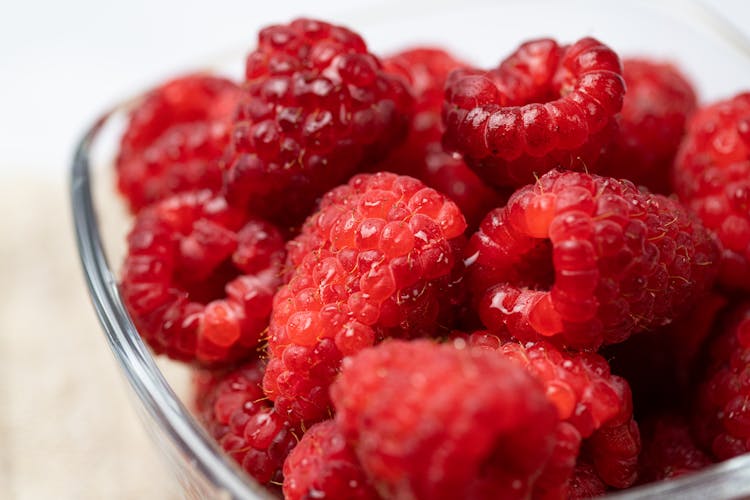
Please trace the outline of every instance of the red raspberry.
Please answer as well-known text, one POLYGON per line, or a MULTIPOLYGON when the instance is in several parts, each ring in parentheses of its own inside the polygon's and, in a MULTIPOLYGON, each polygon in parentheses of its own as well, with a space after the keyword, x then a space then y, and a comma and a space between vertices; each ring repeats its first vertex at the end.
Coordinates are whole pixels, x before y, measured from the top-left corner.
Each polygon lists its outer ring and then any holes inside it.
POLYGON ((306 432, 298 444, 291 452, 284 463, 284 478, 283 491, 285 500, 304 500, 318 498, 358 500, 376 500, 380 499, 366 476, 358 460, 335 421, 330 420, 315 424, 306 432))
POLYGON ((450 345, 438 345, 428 340, 406 341, 390 340, 347 359, 341 375, 330 390, 337 413, 336 419, 379 492, 385 498, 443 499, 482 498, 527 498, 551 453, 557 421, 554 408, 546 399, 540 384, 521 369, 494 353, 481 349, 456 349, 450 345))
POLYGON ((456 299, 454 269, 462 264, 460 259, 465 223, 456 205, 415 179, 386 173, 356 175, 349 183, 327 194, 321 204, 321 210, 308 219, 301 235, 289 243, 290 264, 295 269, 291 279, 275 296, 269 331, 269 364, 263 387, 278 409, 308 423, 326 418, 329 413, 328 387, 339 369, 342 357, 350 355, 386 337, 412 337, 436 334, 456 299))
POLYGON ((264 367, 257 359, 230 371, 198 371, 193 379, 196 390, 195 403, 198 418, 208 432, 231 457, 249 474, 263 485, 282 484, 282 466, 288 454, 296 444, 301 431, 293 426, 276 412, 267 402, 260 387, 264 367))
POLYGON ((660 326, 670 322, 693 304, 711 285, 718 260, 717 243, 700 223, 675 201, 664 196, 638 191, 632 183, 578 172, 550 171, 533 184, 514 192, 505 208, 491 211, 471 240, 466 251, 469 276, 473 291, 479 300, 479 314, 489 330, 501 332, 506 328, 519 340, 533 340, 544 336, 572 347, 594 349, 600 345, 621 342, 635 332, 660 326))
POLYGON ((581 445, 581 436, 574 426, 566 422, 559 422, 556 428, 553 451, 547 463, 536 481, 531 497, 538 500, 566 500, 569 495, 569 483, 575 468, 581 445))
POLYGON ((569 484, 569 500, 589 499, 602 496, 607 492, 607 487, 597 474, 592 464, 587 460, 579 460, 575 467, 573 475, 569 484))
POLYGON ((207 75, 188 75, 168 82, 148 93, 130 114, 130 121, 122 138, 116 164, 118 187, 128 201, 132 211, 136 212, 144 206, 178 192, 200 189, 219 190, 223 182, 219 162, 228 143, 231 119, 239 100, 240 88, 229 80, 207 75))
POLYGON ((748 377, 748 365, 750 361, 750 302, 744 302, 731 309, 717 328, 718 336, 711 341, 710 346, 708 368, 698 388, 698 394, 692 421, 693 430, 700 445, 711 452, 717 459, 724 460, 750 451, 750 377, 748 377))
POLYGON ((370 53, 360 36, 345 28, 309 19, 298 19, 288 25, 268 27, 260 32, 258 48, 247 57, 245 92, 232 133, 227 163, 227 187, 230 200, 248 207, 254 212, 284 223, 298 223, 312 211, 315 200, 326 191, 349 178, 358 167, 374 163, 405 137, 412 97, 401 80, 383 71, 380 61, 370 53))
POLYGON ((618 487, 622 485, 632 485, 637 476, 637 457, 641 447, 639 430, 635 421, 631 419, 618 425, 613 424, 602 427, 583 443, 582 455, 589 456, 597 473, 604 483, 618 487))
POLYGON ((446 102, 443 112, 446 128, 444 142, 448 148, 461 152, 469 165, 488 183, 498 186, 520 186, 557 166, 575 170, 594 169, 602 147, 611 140, 616 128, 615 115, 620 111, 625 90, 619 58, 609 47, 592 38, 584 38, 569 46, 560 46, 551 39, 534 40, 523 44, 496 69, 485 72, 478 70, 458 70, 452 73, 446 85, 446 102))
POLYGON ((209 364, 233 362, 253 352, 268 324, 274 292, 280 283, 280 270, 284 257, 284 242, 278 230, 269 223, 229 207, 224 199, 206 190, 176 195, 143 209, 138 215, 128 238, 128 251, 122 271, 121 290, 124 302, 139 332, 157 353, 164 353, 175 359, 209 364))
POLYGON ((722 295, 712 291, 702 298, 698 305, 670 324, 653 332, 645 332, 633 335, 625 342, 610 346, 603 351, 602 355, 609 360, 612 371, 625 378, 631 387, 634 397, 634 405, 640 415, 651 414, 673 408, 680 408, 693 398, 693 385, 696 369, 702 350, 715 322, 717 316, 727 303, 727 299, 722 295))
POLYGON ((674 414, 661 414, 642 421, 643 451, 640 458, 640 473, 639 482, 645 483, 667 479, 672 479, 702 469, 714 462, 703 451, 699 450, 690 433, 689 425, 682 416, 674 414))
POLYGON ((383 60, 384 69, 392 74, 400 76, 406 80, 415 96, 415 110, 417 115, 423 112, 433 113, 441 111, 444 97, 444 86, 449 74, 455 69, 465 69, 470 66, 440 47, 415 47, 401 51, 383 60))
MULTIPOLYGON (((620 429, 619 435, 624 438, 613 444, 620 447, 614 450, 609 442, 606 447, 620 458, 614 465, 618 468, 610 470, 611 461, 608 456, 603 463, 596 459, 603 453, 598 453, 594 445, 588 448, 594 456, 594 465, 600 475, 609 485, 619 488, 625 488, 632 485, 636 478, 637 468, 637 457, 640 450, 638 428, 633 421, 632 398, 628 383, 620 377, 611 374, 607 361, 596 353, 567 353, 544 341, 521 343, 506 336, 502 338, 480 331, 453 342, 465 341, 471 346, 495 350, 523 367, 544 385, 548 399, 555 405, 560 419, 572 425, 583 439, 589 438, 608 429, 620 429)), ((572 471, 578 452, 577 448, 561 485, 565 484, 572 471)))
POLYGON ((686 77, 674 65, 642 59, 623 59, 623 75, 627 89, 618 121, 619 130, 600 163, 600 174, 618 178, 626 178, 637 184, 646 186, 653 192, 668 194, 672 192, 669 180, 671 166, 685 130, 686 121, 697 105, 695 91, 686 77))
POLYGON ((705 225, 716 232, 724 247, 719 282, 728 286, 750 291, 750 91, 701 109, 695 113, 689 122, 687 134, 681 145, 676 159, 672 178, 675 191, 682 201, 699 215, 705 225))
POLYGON ((409 134, 405 142, 374 168, 413 176, 420 179, 427 185, 445 194, 459 206, 471 227, 476 227, 489 210, 501 204, 500 196, 483 182, 465 163, 458 154, 451 154, 445 151, 441 143, 443 132, 441 116, 445 81, 451 70, 468 66, 442 49, 434 48, 416 48, 401 52, 383 61, 385 70, 406 79, 415 95, 415 112, 411 120, 409 134))

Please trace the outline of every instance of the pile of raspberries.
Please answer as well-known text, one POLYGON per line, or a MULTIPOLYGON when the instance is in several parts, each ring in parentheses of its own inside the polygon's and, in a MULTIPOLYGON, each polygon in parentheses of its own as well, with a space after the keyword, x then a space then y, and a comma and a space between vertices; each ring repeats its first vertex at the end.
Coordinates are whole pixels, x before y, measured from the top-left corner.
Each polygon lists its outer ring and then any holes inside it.
POLYGON ((384 58, 372 53, 358 33, 310 18, 262 29, 241 82, 205 74, 183 75, 150 91, 132 110, 116 162, 118 186, 134 216, 119 288, 135 326, 152 350, 195 367, 195 414, 218 444, 255 480, 288 499, 370 499, 587 498, 649 482, 674 478, 750 450, 750 92, 700 107, 691 83, 673 64, 621 57, 594 37, 562 45, 548 38, 524 42, 495 68, 481 70, 439 48, 416 47, 384 58))

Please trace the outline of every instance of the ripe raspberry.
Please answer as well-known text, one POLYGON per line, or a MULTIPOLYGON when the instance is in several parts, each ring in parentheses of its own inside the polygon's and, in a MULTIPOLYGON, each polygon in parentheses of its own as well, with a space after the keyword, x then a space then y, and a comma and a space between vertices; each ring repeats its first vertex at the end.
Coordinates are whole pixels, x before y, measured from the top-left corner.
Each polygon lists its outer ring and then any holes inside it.
POLYGON ((747 366, 750 361, 750 302, 744 302, 730 310, 724 320, 717 325, 718 336, 711 340, 707 370, 698 389, 698 394, 692 421, 693 430, 699 444, 721 461, 750 451, 750 379, 747 366))
POLYGON ((604 483, 618 487, 622 485, 632 485, 637 477, 637 457, 641 447, 639 428, 632 418, 628 421, 602 427, 583 443, 582 454, 590 457, 597 473, 604 483))
POLYGON ((127 199, 132 211, 136 212, 144 206, 179 192, 200 189, 220 190, 222 183, 222 175, 219 165, 224 149, 228 143, 231 118, 239 101, 240 91, 238 86, 226 79, 205 75, 188 75, 168 82, 148 93, 130 114, 130 121, 122 138, 116 164, 118 188, 127 199))
POLYGON ((441 143, 443 132, 441 113, 445 82, 450 71, 468 66, 443 50, 436 48, 413 48, 399 53, 383 61, 384 70, 406 79, 415 95, 414 111, 406 141, 374 168, 413 176, 446 195, 458 205, 470 226, 475 228, 490 209, 501 205, 500 196, 482 181, 465 163, 458 154, 451 154, 445 151, 441 143))
POLYGON ((370 53, 360 36, 345 28, 309 19, 298 19, 288 25, 267 27, 260 32, 258 46, 247 58, 244 94, 233 129, 226 167, 228 196, 233 203, 249 207, 253 212, 284 223, 298 223, 312 211, 315 200, 326 191, 349 178, 358 167, 374 163, 404 138, 412 99, 402 80, 383 71, 380 61, 370 53))
POLYGON ((554 438, 554 446, 550 458, 536 481, 531 497, 537 500, 566 500, 569 495, 569 483, 573 475, 581 443, 581 436, 574 426, 566 422, 558 422, 554 438))
POLYGON ((527 498, 551 453, 557 421, 554 408, 546 399, 540 384, 521 369, 494 353, 481 349, 456 349, 451 345, 438 345, 426 340, 407 341, 390 340, 347 359, 341 375, 331 389, 337 421, 378 491, 384 498, 445 499, 478 498, 527 498))
MULTIPOLYGON (((587 444, 594 458, 593 463, 599 474, 609 485, 619 488, 630 487, 636 479, 638 454, 640 450, 638 428, 633 421, 631 392, 627 382, 620 377, 611 374, 607 361, 596 353, 567 353, 544 341, 521 343, 506 336, 499 338, 481 330, 461 339, 471 346, 497 351, 504 357, 519 364, 544 385, 547 398, 555 405, 560 419, 572 425, 583 439, 592 438, 587 444), (597 458, 605 454, 598 452, 595 442, 603 441, 593 436, 604 432, 615 433, 623 438, 613 443, 606 443, 607 449, 620 458, 615 464, 617 470, 611 470, 609 456, 602 464, 597 458)), ((572 471, 578 453, 576 448, 566 475, 559 484, 565 485, 572 471)))
POLYGON ((719 281, 724 285, 750 291, 750 91, 701 109, 694 114, 688 124, 688 131, 680 147, 675 163, 672 179, 676 193, 685 204, 696 212, 705 225, 716 232, 723 245, 723 251, 719 281))
POLYGON ((264 368, 260 361, 254 360, 230 371, 198 371, 194 378, 195 392, 195 406, 198 418, 208 432, 231 457, 249 474, 263 485, 282 484, 282 466, 288 454, 297 443, 297 439, 302 433, 276 412, 266 400, 260 386, 264 368))
POLYGON ((415 47, 401 51, 383 60, 383 65, 385 70, 395 75, 399 75, 407 81, 415 97, 415 108, 416 114, 423 112, 441 112, 444 96, 444 86, 449 74, 455 69, 465 69, 470 66, 442 48, 434 47, 415 47))
POLYGON ((649 415, 671 409, 684 407, 694 396, 694 378, 700 355, 718 314, 727 303, 727 299, 722 295, 712 291, 702 298, 699 304, 670 324, 653 332, 645 332, 634 335, 624 342, 610 346, 603 350, 602 355, 609 360, 612 372, 624 377, 628 381, 634 396, 634 405, 639 416, 649 415))
POLYGON ((276 228, 263 220, 245 215, 236 209, 228 207, 224 198, 205 190, 176 195, 143 209, 138 215, 128 238, 128 252, 123 267, 120 287, 124 302, 140 334, 157 353, 164 353, 175 359, 206 364, 226 363, 235 361, 253 352, 268 323, 274 293, 280 282, 280 270, 284 257, 284 241, 276 228))
POLYGON ((269 329, 269 364, 263 388, 279 410, 308 423, 326 418, 329 413, 328 387, 339 370, 341 359, 386 337, 416 337, 436 334, 450 312, 460 287, 455 282, 454 269, 463 265, 460 260, 465 222, 456 205, 415 179, 386 173, 356 175, 349 183, 328 193, 321 202, 321 210, 308 219, 300 236, 289 243, 289 262, 294 271, 289 283, 276 293, 269 329))
POLYGON ((602 496, 607 492, 607 487, 597 474, 592 464, 587 460, 581 460, 579 459, 570 482, 568 495, 569 500, 589 499, 602 496))
POLYGON ((685 130, 686 121, 697 105, 696 95, 688 79, 673 65, 642 59, 625 58, 623 62, 623 75, 627 89, 624 99, 621 113, 618 118, 619 128, 614 141, 609 146, 600 163, 600 174, 618 178, 626 178, 638 185, 644 185, 652 191, 667 194, 671 193, 669 178, 672 163, 685 130))
POLYGON ((642 424, 643 436, 643 452, 640 458, 640 471, 639 482, 645 483, 667 479, 672 479, 702 469, 714 462, 703 451, 699 450, 690 433, 689 425, 682 416, 674 414, 661 414, 645 420, 642 424))
POLYGON ((376 500, 380 499, 366 476, 358 460, 335 421, 329 420, 313 425, 304 435, 297 446, 292 450, 284 463, 284 478, 283 491, 285 500, 304 500, 318 498, 360 500, 376 500))
POLYGON ((630 182, 576 172, 550 171, 533 184, 514 192, 505 208, 491 211, 471 240, 466 251, 471 288, 479 301, 479 313, 485 325, 492 331, 502 332, 506 328, 519 340, 532 340, 544 337, 577 348, 596 349, 599 345, 621 342, 633 333, 667 324, 692 305, 710 287, 718 260, 717 243, 700 223, 673 199, 638 191, 630 182))
POLYGON ((594 169, 602 148, 610 141, 616 129, 615 115, 620 111, 625 90, 619 58, 609 47, 592 38, 584 38, 569 46, 559 46, 554 40, 542 39, 524 43, 496 69, 485 72, 478 70, 457 70, 448 78, 443 116, 446 126, 444 142, 449 149, 461 152, 469 165, 488 183, 497 186, 519 186, 533 181, 535 175, 540 175, 558 166, 574 170, 594 169))

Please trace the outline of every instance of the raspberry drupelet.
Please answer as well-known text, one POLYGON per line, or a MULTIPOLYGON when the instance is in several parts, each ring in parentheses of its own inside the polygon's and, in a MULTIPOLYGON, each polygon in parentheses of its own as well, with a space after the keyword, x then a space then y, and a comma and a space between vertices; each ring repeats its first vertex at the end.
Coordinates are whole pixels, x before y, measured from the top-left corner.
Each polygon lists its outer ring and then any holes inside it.
POLYGON ((719 281, 725 286, 750 291, 750 91, 698 110, 689 121, 687 133, 681 145, 675 162, 672 180, 675 191, 681 200, 697 214, 706 226, 716 232, 723 245, 723 252, 719 281))
POLYGON ((228 143, 232 118, 240 98, 240 88, 229 80, 214 76, 195 74, 174 79, 149 92, 130 114, 128 125, 122 137, 116 162, 117 186, 127 200, 131 211, 136 212, 146 205, 183 191, 203 189, 218 191, 222 185, 220 161, 228 143))
POLYGON ((329 189, 345 181, 359 168, 376 162, 405 138, 413 98, 403 80, 384 72, 378 58, 369 52, 361 36, 345 28, 310 19, 298 19, 287 25, 271 26, 260 31, 257 49, 248 56, 246 63, 246 79, 226 158, 226 183, 229 201, 280 223, 297 224, 312 211, 316 199, 329 189))
POLYGON ((308 219, 300 236, 289 243, 289 266, 294 269, 288 284, 282 287, 275 296, 269 329, 269 363, 263 387, 279 411, 309 423, 328 418, 330 410, 328 387, 339 370, 342 358, 387 337, 411 337, 437 335, 439 328, 450 328, 450 316, 462 289, 457 270, 463 267, 461 260, 466 224, 457 206, 442 195, 413 178, 386 173, 356 175, 349 183, 330 192, 322 200, 320 210, 308 219))
POLYGON ((408 82, 415 97, 414 113, 410 121, 409 132, 405 142, 393 151, 379 164, 373 168, 413 176, 446 195, 458 205, 471 228, 475 228, 490 209, 501 205, 501 197, 472 171, 458 154, 446 152, 441 143, 443 132, 441 116, 445 84, 448 74, 455 69, 469 66, 441 48, 419 47, 403 51, 383 60, 384 69, 388 72, 403 78, 408 82))
POLYGON ((685 209, 674 200, 639 190, 630 182, 576 172, 554 170, 544 175, 536 183, 517 190, 504 208, 495 209, 487 216, 471 239, 466 251, 467 272, 483 324, 492 331, 502 332, 506 329, 519 340, 534 340, 546 337, 555 343, 579 349, 597 349, 600 345, 621 342, 635 332, 654 328, 669 323, 697 301, 710 286, 716 273, 720 252, 714 237, 685 209))
POLYGON ((128 250, 122 270, 120 288, 123 300, 139 333, 156 353, 163 353, 174 359, 208 365, 229 363, 253 353, 268 323, 274 294, 281 281, 280 271, 284 261, 284 241, 278 230, 270 223, 233 208, 220 196, 205 190, 178 194, 143 209, 137 216, 128 238, 128 250))
MULTIPOLYGON (((556 407, 559 419, 573 426, 582 439, 592 438, 584 443, 593 459, 593 464, 598 474, 608 485, 618 488, 630 487, 636 481, 638 454, 640 450, 639 430, 633 419, 632 395, 627 381, 611 373, 607 360, 595 353, 568 353, 545 341, 521 343, 506 335, 499 337, 480 331, 467 336, 458 337, 457 341, 463 341, 473 347, 481 347, 498 353, 523 367, 544 385, 547 397, 556 407), (596 447, 601 446, 602 438, 596 436, 604 433, 617 434, 618 440, 606 443, 606 453, 596 447)), ((578 447, 571 452, 572 460, 558 485, 563 488, 561 497, 565 497, 565 488, 575 465, 578 454, 578 447)))
POLYGON ((383 498, 443 499, 496 498, 528 498, 539 475, 551 456, 557 422, 555 408, 545 397, 541 384, 516 365, 485 349, 460 349, 423 339, 413 341, 389 340, 347 359, 341 375, 331 389, 338 424, 353 447, 362 465, 383 498))
POLYGON ((692 437, 689 424, 683 416, 671 413, 661 413, 646 419, 641 423, 643 442, 643 451, 639 460, 639 483, 645 483, 676 478, 711 465, 714 461, 699 448, 692 437))
POLYGON ((327 499, 368 500, 376 500, 380 499, 349 444, 335 421, 330 420, 315 424, 308 429, 296 447, 292 450, 284 463, 283 471, 284 475, 283 491, 285 500, 304 500, 316 498, 327 499))
POLYGON ((450 75, 447 82, 443 115, 446 128, 443 141, 448 149, 458 151, 483 180, 493 185, 517 187, 533 181, 536 175, 541 175, 555 167, 593 171, 602 149, 610 142, 616 129, 615 115, 620 111, 625 90, 619 57, 609 47, 592 38, 584 38, 571 45, 561 46, 551 39, 532 40, 523 44, 497 68, 489 71, 473 70, 457 70, 450 75))
POLYGON ((618 130, 613 141, 608 147, 601 161, 600 174, 617 178, 626 178, 637 185, 643 185, 653 192, 668 194, 672 192, 669 179, 672 163, 684 133, 688 116, 695 110, 697 103, 696 94, 689 80, 672 64, 643 59, 625 58, 623 62, 623 75, 627 89, 618 121, 618 130))
POLYGON ((282 469, 284 461, 302 434, 301 430, 293 426, 275 411, 265 398, 260 386, 264 368, 263 363, 256 359, 231 370, 218 371, 200 370, 194 374, 195 406, 197 417, 208 432, 229 455, 251 476, 261 484, 267 486, 280 485, 283 480, 282 469))
POLYGON ((715 331, 718 335, 710 342, 707 368, 698 387, 692 418, 692 429, 700 445, 719 460, 725 460, 750 451, 750 379, 748 375, 748 365, 750 361, 750 302, 744 301, 726 312, 723 320, 717 323, 715 331))

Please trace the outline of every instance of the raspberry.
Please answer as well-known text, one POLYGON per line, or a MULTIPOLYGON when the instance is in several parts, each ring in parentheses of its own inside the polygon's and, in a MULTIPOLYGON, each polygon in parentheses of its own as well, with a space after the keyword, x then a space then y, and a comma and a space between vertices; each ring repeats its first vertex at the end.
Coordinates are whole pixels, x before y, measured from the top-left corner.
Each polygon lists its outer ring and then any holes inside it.
POLYGON ((469 68, 468 64, 460 60, 443 49, 436 47, 415 47, 401 51, 383 60, 384 69, 392 74, 401 76, 408 82, 415 96, 415 108, 416 114, 424 112, 432 113, 436 112, 440 113, 444 97, 444 86, 449 74, 454 70, 461 68, 469 68))
POLYGON ((524 43, 496 69, 485 72, 478 70, 456 70, 448 78, 443 116, 446 126, 444 142, 449 149, 459 151, 484 181, 497 186, 519 186, 533 181, 535 177, 559 166, 569 169, 594 169, 602 148, 610 141, 616 129, 615 115, 620 111, 625 90, 619 58, 609 47, 592 38, 584 38, 569 46, 559 46, 554 40, 542 39, 524 43))
POLYGON ((507 198, 484 183, 466 164, 458 155, 446 153, 438 140, 439 136, 436 132, 435 140, 425 146, 420 161, 422 172, 410 174, 421 179, 429 186, 444 194, 458 205, 465 217, 470 228, 476 229, 483 218, 491 209, 503 205, 507 198))
POLYGON ((697 397, 692 422, 693 430, 699 444, 719 460, 724 460, 750 451, 750 386, 747 367, 750 360, 750 302, 744 302, 733 307, 718 325, 717 331, 718 335, 710 343, 708 366, 697 391, 697 397))
POLYGON ((702 349, 712 329, 715 319, 727 302, 725 296, 712 291, 700 300, 699 306, 692 309, 672 323, 653 332, 645 332, 631 336, 627 341, 607 347, 601 354, 610 361, 612 371, 625 378, 631 387, 634 397, 634 405, 639 415, 648 415, 670 409, 681 408, 693 398, 693 380, 702 349))
POLYGON ((376 500, 380 498, 367 478, 352 449, 348 444, 341 431, 334 421, 330 420, 315 424, 306 432, 296 447, 291 451, 284 464, 284 478, 283 491, 285 500, 302 500, 318 498, 362 500, 376 500))
POLYGON ((247 57, 244 93, 233 128, 227 160, 227 190, 231 202, 249 207, 251 211, 279 222, 296 224, 312 211, 315 200, 327 190, 346 180, 360 167, 374 163, 405 137, 412 98, 401 80, 383 71, 380 61, 370 53, 360 36, 345 28, 309 19, 298 19, 288 25, 267 27, 259 33, 258 48, 247 57))
POLYGON ((229 363, 248 355, 253 351, 268 323, 274 291, 280 283, 280 270, 284 257, 284 242, 278 230, 269 223, 229 207, 223 198, 206 190, 179 194, 145 208, 138 214, 128 238, 128 251, 122 271, 121 290, 124 302, 138 331, 157 353, 164 353, 175 359, 206 364, 229 363))
POLYGON ((589 455, 597 473, 605 484, 621 487, 631 486, 637 477, 637 457, 641 447, 639 429, 632 417, 629 421, 616 425, 603 426, 588 439, 583 444, 582 454, 589 455))
POLYGON ((566 422, 559 422, 556 428, 552 453, 548 461, 537 480, 533 490, 532 497, 541 500, 567 499, 570 480, 575 468, 581 444, 581 435, 572 425, 566 422))
POLYGON ((405 341, 390 340, 347 359, 340 377, 331 388, 337 421, 378 491, 384 498, 447 499, 472 498, 527 498, 552 451, 556 422, 555 409, 546 399, 540 384, 518 367, 494 353, 479 349, 457 349, 450 345, 438 345, 428 340, 405 341))
POLYGON ((446 152, 441 143, 443 128, 440 115, 443 101, 444 87, 447 76, 454 69, 468 66, 445 51, 437 48, 413 48, 399 53, 383 61, 385 70, 406 79, 415 95, 415 111, 410 123, 409 133, 405 142, 393 151, 379 164, 375 166, 374 170, 385 170, 416 177, 429 186, 443 193, 458 205, 470 226, 475 228, 490 209, 500 205, 500 196, 483 182, 465 163, 459 155, 446 152))
POLYGON ((697 102, 695 92, 687 78, 673 65, 642 59, 625 58, 623 62, 623 75, 627 89, 618 121, 619 130, 600 163, 602 175, 628 179, 637 184, 644 185, 652 191, 667 194, 671 192, 669 178, 671 166, 683 135, 687 119, 696 107, 697 102))
POLYGON ((684 418, 675 414, 661 414, 646 420, 642 423, 643 439, 643 450, 640 460, 640 482, 645 483, 675 478, 703 468, 714 462, 703 451, 699 450, 690 433, 689 425, 684 418))
MULTIPOLYGON (((480 331, 462 339, 470 345, 498 351, 504 357, 518 363, 543 384, 548 398, 556 408, 560 419, 572 425, 581 438, 592 438, 592 442, 602 440, 593 437, 604 432, 614 433, 614 428, 623 439, 613 443, 607 443, 607 449, 621 459, 614 463, 616 470, 609 470, 611 461, 608 456, 603 463, 596 459, 604 453, 597 453, 596 444, 589 446, 589 450, 594 456, 594 465, 600 475, 609 485, 619 488, 625 488, 632 485, 636 478, 637 468, 637 456, 640 450, 638 428, 633 421, 631 392, 627 382, 619 376, 611 375, 607 361, 596 353, 567 353, 544 341, 521 343, 508 337, 500 338, 480 331), (621 447, 616 450, 611 444, 621 447)), ((558 484, 564 485, 572 472, 578 452, 576 447, 566 474, 558 484)))
POLYGON ((607 492, 607 487, 598 475, 590 461, 584 460, 579 460, 575 467, 574 472, 569 484, 569 500, 588 499, 602 496, 607 492))
POLYGON ((293 426, 275 411, 265 399, 260 386, 264 368, 260 361, 254 360, 230 371, 198 371, 194 378, 195 392, 195 405, 198 418, 208 432, 231 457, 249 474, 263 485, 282 484, 282 466, 288 454, 297 443, 297 436, 301 435, 301 431, 293 426))
POLYGON ((730 287, 750 290, 750 91, 698 110, 689 121, 687 134, 680 147, 675 163, 672 178, 675 190, 680 199, 697 214, 706 226, 716 232, 723 245, 723 251, 719 281, 730 287))
POLYGON ((308 219, 300 236, 289 243, 289 265, 295 269, 290 280, 275 296, 269 331, 269 364, 263 388, 279 410, 290 413, 290 417, 313 423, 329 415, 328 387, 339 369, 342 357, 350 355, 386 337, 411 337, 433 335, 445 323, 460 290, 454 274, 460 261, 465 223, 456 205, 413 178, 385 173, 356 175, 349 183, 326 194, 321 203, 321 210, 308 219))
POLYGON ((576 172, 550 171, 533 184, 523 187, 514 193, 505 207, 491 212, 471 239, 466 252, 469 277, 483 323, 492 331, 502 332, 506 329, 519 340, 533 340, 542 337, 576 348, 596 349, 599 345, 621 342, 633 333, 667 324, 696 302, 710 286, 716 271, 718 252, 716 241, 697 220, 675 201, 666 197, 639 191, 629 182, 576 172))
POLYGON ((136 212, 144 206, 179 192, 200 189, 219 190, 223 182, 219 162, 228 143, 231 118, 239 100, 240 88, 229 80, 207 75, 188 75, 168 82, 148 93, 130 114, 129 124, 122 138, 116 164, 118 188, 127 199, 132 211, 136 212))

